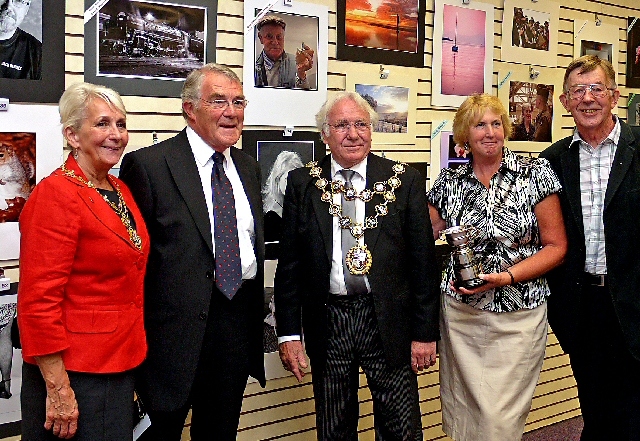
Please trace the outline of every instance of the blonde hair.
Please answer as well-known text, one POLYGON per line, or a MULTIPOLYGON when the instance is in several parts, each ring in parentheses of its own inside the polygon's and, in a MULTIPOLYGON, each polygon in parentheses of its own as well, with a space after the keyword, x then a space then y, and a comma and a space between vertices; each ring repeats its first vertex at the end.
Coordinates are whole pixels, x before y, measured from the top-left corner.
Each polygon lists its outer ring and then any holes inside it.
POLYGON ((75 83, 68 87, 62 95, 59 101, 59 112, 63 133, 66 128, 70 127, 75 130, 79 130, 83 122, 87 117, 87 113, 89 105, 94 99, 102 99, 113 109, 117 110, 126 117, 126 110, 121 97, 118 92, 107 87, 84 82, 75 83))
POLYGON ((495 96, 484 94, 475 94, 468 97, 459 108, 454 117, 453 124, 453 134, 454 142, 461 146, 468 142, 469 136, 469 129, 477 123, 488 110, 500 116, 503 127, 505 139, 509 138, 512 132, 512 125, 507 112, 501 101, 495 96))

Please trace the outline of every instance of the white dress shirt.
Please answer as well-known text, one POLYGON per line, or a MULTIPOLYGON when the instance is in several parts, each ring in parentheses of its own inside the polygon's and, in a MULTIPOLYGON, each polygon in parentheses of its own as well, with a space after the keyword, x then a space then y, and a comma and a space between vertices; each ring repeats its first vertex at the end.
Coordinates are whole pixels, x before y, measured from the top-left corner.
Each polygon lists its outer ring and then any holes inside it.
MULTIPOLYGON (((235 202, 236 214, 243 279, 255 279, 257 272, 257 259, 254 251, 255 235, 254 221, 249 201, 228 148, 222 152, 224 159, 223 166, 226 175, 232 186, 235 202)), ((213 166, 213 155, 214 151, 191 127, 187 127, 186 134, 191 148, 196 161, 209 216, 213 248, 215 253, 214 212, 213 207, 211 177, 213 166)))

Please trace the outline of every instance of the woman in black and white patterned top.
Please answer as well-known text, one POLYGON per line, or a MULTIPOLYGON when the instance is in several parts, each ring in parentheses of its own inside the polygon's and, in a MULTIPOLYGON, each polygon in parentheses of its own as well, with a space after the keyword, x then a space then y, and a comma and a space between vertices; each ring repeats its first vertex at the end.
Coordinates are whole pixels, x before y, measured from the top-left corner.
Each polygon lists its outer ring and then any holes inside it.
POLYGON ((473 248, 482 265, 484 285, 471 290, 454 286, 452 262, 448 265, 442 280, 440 367, 440 381, 444 432, 457 441, 520 441, 544 357, 547 331, 546 297, 550 294, 544 274, 561 263, 566 252, 567 243, 558 196, 561 186, 546 160, 520 157, 504 147, 504 139, 509 137, 512 127, 506 111, 497 97, 483 94, 469 97, 457 111, 453 122, 454 141, 470 153, 471 161, 457 169, 443 169, 428 193, 434 237, 439 237, 442 230, 454 226, 470 225, 478 229, 473 248))

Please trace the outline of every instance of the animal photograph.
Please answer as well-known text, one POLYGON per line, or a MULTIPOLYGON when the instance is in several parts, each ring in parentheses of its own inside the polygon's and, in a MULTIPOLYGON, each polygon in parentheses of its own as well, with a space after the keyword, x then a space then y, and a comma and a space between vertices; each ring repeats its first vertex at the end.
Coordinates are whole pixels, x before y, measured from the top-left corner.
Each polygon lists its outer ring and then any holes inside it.
POLYGON ((9 222, 17 222, 22 209, 36 183, 35 173, 36 147, 36 134, 21 132, 5 132, 0 134, 0 223, 9 222))

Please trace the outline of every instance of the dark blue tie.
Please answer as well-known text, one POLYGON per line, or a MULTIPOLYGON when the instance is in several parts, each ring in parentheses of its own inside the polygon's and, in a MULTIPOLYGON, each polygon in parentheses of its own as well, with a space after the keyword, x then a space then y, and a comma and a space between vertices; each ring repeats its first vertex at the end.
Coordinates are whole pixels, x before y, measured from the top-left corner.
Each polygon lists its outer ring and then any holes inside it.
POLYGON ((234 296, 242 283, 242 272, 235 203, 232 186, 224 171, 223 164, 223 155, 216 151, 213 155, 212 181, 214 218, 216 276, 216 285, 221 292, 230 299, 234 296))

